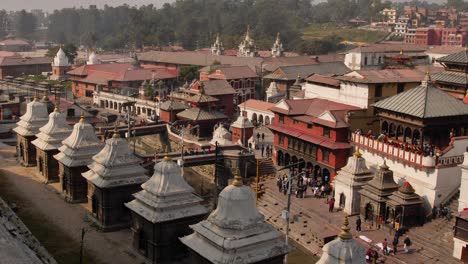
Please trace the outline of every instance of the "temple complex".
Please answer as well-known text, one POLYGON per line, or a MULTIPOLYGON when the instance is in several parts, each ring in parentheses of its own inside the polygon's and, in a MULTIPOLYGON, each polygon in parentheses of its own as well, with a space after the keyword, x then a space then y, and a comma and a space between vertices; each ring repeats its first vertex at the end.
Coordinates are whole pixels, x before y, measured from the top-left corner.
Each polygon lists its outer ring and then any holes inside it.
POLYGON ((92 164, 92 157, 98 153, 102 149, 104 144, 97 138, 94 127, 91 124, 85 123, 85 116, 82 114, 80 121, 74 125, 72 133, 69 137, 62 141, 62 145, 59 149, 59 153, 53 157, 59 161, 59 176, 60 184, 62 188, 62 192, 68 202, 74 203, 87 201, 87 191, 88 187, 86 179, 81 174, 87 171, 88 169, 87 165, 92 164))
POLYGON ((243 185, 241 176, 235 176, 234 181, 219 194, 218 204, 216 210, 211 213, 207 219, 190 227, 194 230, 193 234, 181 238, 182 243, 186 245, 191 251, 193 259, 192 263, 259 263, 278 264, 283 263, 284 255, 288 253, 289 249, 286 245, 280 233, 271 226, 265 222, 263 215, 258 212, 255 202, 255 196, 250 187, 243 185))
POLYGON ((382 217, 389 216, 386 211, 386 205, 387 199, 392 193, 398 189, 398 186, 395 182, 393 178, 393 171, 391 171, 384 160, 384 163, 380 166, 372 180, 371 180, 365 185, 361 188, 363 189, 358 192, 361 194, 360 203, 360 208, 361 214, 364 218, 364 220, 369 222, 372 224, 377 224, 381 215, 382 217))
POLYGON ((134 194, 135 200, 125 204, 132 212, 133 224, 132 230, 133 232, 133 248, 153 263, 172 263, 185 255, 186 249, 181 243, 178 238, 190 234, 190 230, 189 225, 197 223, 203 219, 208 213, 208 209, 201 205, 202 199, 194 193, 194 189, 186 182, 182 176, 180 167, 169 158, 165 156, 164 160, 156 164, 154 168, 154 174, 148 181, 141 185, 142 191, 134 194))
POLYGON ((72 130, 66 120, 66 115, 59 112, 58 105, 57 105, 53 112, 49 116, 49 122, 38 130, 41 132, 37 134, 35 140, 31 142, 36 148, 36 154, 38 171, 44 178, 47 183, 52 182, 59 182, 59 163, 53 156, 58 153, 63 140, 70 135, 72 130))
POLYGON ((360 264, 365 263, 365 259, 366 253, 365 248, 356 241, 351 234, 349 225, 348 216, 346 216, 343 226, 341 227, 341 231, 336 239, 324 245, 322 249, 323 253, 317 264, 360 264))
POLYGON ((360 196, 359 192, 362 188, 373 176, 372 172, 367 167, 365 161, 358 149, 357 149, 353 156, 349 157, 346 166, 339 170, 335 178, 334 185, 335 199, 346 214, 351 215, 360 213, 360 196))
POLYGON ((88 181, 88 208, 91 212, 90 218, 95 222, 102 231, 110 231, 119 229, 129 227, 131 223, 131 216, 130 212, 123 204, 132 200, 132 194, 141 190, 140 185, 148 180, 145 169, 139 165, 140 161, 130 150, 127 141, 119 136, 118 132, 114 131, 113 137, 107 140, 103 149, 91 159, 94 161, 88 166, 89 170, 81 175, 88 181))
POLYGON ((21 162, 22 166, 36 166, 36 148, 31 142, 36 139, 36 136, 39 132, 39 128, 46 124, 48 122, 48 118, 47 105, 43 103, 38 101, 37 94, 33 101, 27 104, 26 111, 24 115, 20 117, 20 121, 16 124, 18 125, 14 130, 17 135, 17 151, 19 155, 21 162))

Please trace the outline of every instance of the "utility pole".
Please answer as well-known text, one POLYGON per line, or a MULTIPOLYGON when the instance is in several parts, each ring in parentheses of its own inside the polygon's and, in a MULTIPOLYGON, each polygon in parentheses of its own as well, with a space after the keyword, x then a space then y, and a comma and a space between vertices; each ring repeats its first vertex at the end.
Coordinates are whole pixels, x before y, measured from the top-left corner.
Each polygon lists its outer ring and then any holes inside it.
POLYGON ((214 208, 216 208, 218 196, 218 141, 216 141, 215 144, 215 159, 214 176, 214 194, 213 196, 214 208))
POLYGON ((86 231, 85 228, 82 228, 81 233, 80 251, 80 259, 79 263, 82 264, 83 262, 83 253, 84 239, 86 231))

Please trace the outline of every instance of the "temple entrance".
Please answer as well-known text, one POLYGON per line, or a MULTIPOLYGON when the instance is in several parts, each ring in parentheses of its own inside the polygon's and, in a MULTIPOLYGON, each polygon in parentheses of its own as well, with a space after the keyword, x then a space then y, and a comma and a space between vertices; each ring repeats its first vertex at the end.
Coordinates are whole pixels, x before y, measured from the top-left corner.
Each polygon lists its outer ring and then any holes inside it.
POLYGON ((317 180, 320 176, 321 178, 321 170, 320 166, 316 165, 314 168, 314 174, 313 172, 314 178, 317 180))
POLYGON ((346 197, 345 197, 344 193, 341 193, 340 195, 339 202, 339 206, 340 208, 344 208, 345 206, 346 197))
POLYGON ((365 214, 364 216, 365 220, 370 221, 372 221, 374 217, 374 211, 373 206, 369 203, 367 203, 365 207, 365 214))
POLYGON ((290 155, 287 153, 286 152, 284 159, 284 166, 286 166, 290 164, 291 158, 290 160, 290 155))
POLYGON ((271 117, 267 116, 265 118, 265 125, 270 125, 270 118, 271 117))

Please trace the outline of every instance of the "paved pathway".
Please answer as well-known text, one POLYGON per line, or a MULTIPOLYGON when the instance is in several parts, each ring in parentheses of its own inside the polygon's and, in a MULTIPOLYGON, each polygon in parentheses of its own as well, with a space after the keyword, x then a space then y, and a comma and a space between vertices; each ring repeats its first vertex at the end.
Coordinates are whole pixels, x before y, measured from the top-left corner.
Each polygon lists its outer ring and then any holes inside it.
POLYGON ((80 241, 80 235, 82 227, 88 228, 85 238, 85 250, 90 252, 104 263, 122 264, 133 263, 142 263, 128 252, 131 244, 131 231, 127 229, 120 231, 109 233, 102 233, 97 231, 91 227, 89 222, 85 220, 87 212, 85 208, 85 204, 67 204, 60 195, 58 190, 59 184, 46 185, 42 183, 42 179, 37 174, 34 168, 26 168, 19 166, 14 157, 15 148, 10 146, 2 145, 0 148, 0 159, 2 162, 1 170, 6 177, 12 188, 33 208, 43 215, 58 228, 78 242, 80 241))
MULTIPOLYGON (((343 222, 345 213, 341 212, 337 212, 329 213, 325 198, 320 199, 307 196, 306 198, 300 199, 293 196, 291 205, 291 212, 290 235, 292 239, 314 254, 321 255, 321 245, 318 237, 337 235, 343 222)), ((460 263, 455 259, 450 257, 451 252, 447 252, 447 239, 439 241, 436 236, 434 240, 424 245, 416 234, 436 232, 441 231, 432 227, 444 225, 443 220, 436 220, 434 224, 430 223, 420 228, 424 231, 409 231, 409 235, 413 242, 413 250, 408 254, 398 253, 394 256, 380 257, 387 263, 460 263), (413 232, 415 237, 411 238, 413 232)), ((259 210, 265 215, 266 220, 284 233, 285 227, 285 222, 281 217, 281 211, 286 207, 287 197, 277 190, 275 177, 269 177, 263 181, 266 192, 259 201, 258 206, 259 210)), ((359 233, 355 233, 355 223, 357 216, 352 216, 349 221, 352 229, 352 233, 356 240, 363 244, 366 248, 381 242, 385 238, 391 241, 394 235, 384 230, 377 230, 367 227, 363 222, 363 230, 359 233), (371 240, 371 244, 357 237, 361 235, 365 236, 371 240)), ((402 243, 403 239, 400 239, 399 250, 403 250, 402 243)), ((448 222, 444 226, 449 226, 448 222)))

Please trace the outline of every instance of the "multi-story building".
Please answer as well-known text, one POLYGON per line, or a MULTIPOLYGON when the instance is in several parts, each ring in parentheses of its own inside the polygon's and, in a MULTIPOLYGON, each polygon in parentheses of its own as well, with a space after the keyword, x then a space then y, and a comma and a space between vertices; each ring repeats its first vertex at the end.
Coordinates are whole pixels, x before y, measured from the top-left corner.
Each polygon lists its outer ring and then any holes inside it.
POLYGON ((402 17, 399 17, 397 22, 395 23, 394 32, 400 35, 405 35, 407 32, 408 25, 409 21, 409 17, 405 16, 400 16, 402 17))
MULTIPOLYGON (((439 46, 437 45, 452 46, 456 46, 461 47, 467 43, 468 43, 467 37, 467 30, 460 28, 417 28, 415 31, 415 38, 414 43, 420 45, 439 46)), ((411 37, 410 39, 407 33, 405 41, 407 43, 413 43, 411 37)))
POLYGON ((441 31, 440 29, 430 28, 417 28, 416 31, 415 40, 415 44, 420 45, 440 45, 440 41, 441 31))
POLYGON ((381 11, 382 15, 385 17, 385 22, 388 24, 392 25, 396 23, 396 17, 397 13, 395 9, 390 9, 386 8, 381 11))
POLYGON ((303 161, 299 168, 305 168, 308 173, 312 176, 325 182, 332 182, 337 170, 344 166, 350 153, 351 146, 348 142, 349 127, 347 121, 347 117, 349 112, 360 109, 357 107, 334 102, 327 100, 315 98, 316 99, 288 100, 282 100, 270 109, 275 115, 274 122, 267 127, 274 133, 274 146, 273 159, 277 166, 283 166, 292 163, 303 161))
POLYGON ((416 42, 416 28, 408 27, 407 30, 407 32, 405 36, 405 43, 408 44, 415 44, 416 42))

